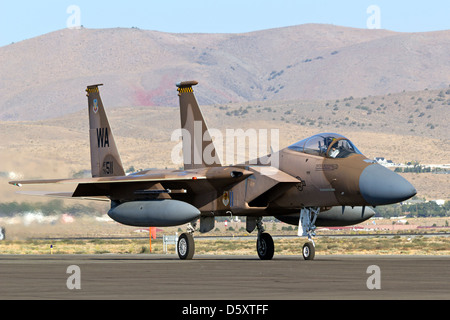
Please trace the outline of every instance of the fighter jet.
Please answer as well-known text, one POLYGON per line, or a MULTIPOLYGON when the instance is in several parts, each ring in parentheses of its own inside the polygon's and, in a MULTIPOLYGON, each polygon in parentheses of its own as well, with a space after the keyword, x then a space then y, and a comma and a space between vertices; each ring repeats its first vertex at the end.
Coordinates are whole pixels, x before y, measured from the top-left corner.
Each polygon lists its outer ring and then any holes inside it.
POLYGON ((308 238, 302 248, 302 254, 305 260, 312 260, 315 256, 315 231, 318 226, 346 226, 360 223, 372 217, 375 213, 370 207, 401 202, 415 195, 416 189, 401 176, 365 157, 350 140, 339 134, 323 133, 304 139, 285 148, 254 160, 228 166, 222 165, 219 155, 194 94, 193 88, 198 81, 185 81, 177 84, 180 108, 184 168, 177 170, 146 170, 126 175, 100 95, 99 88, 101 84, 87 87, 92 178, 20 181, 10 181, 12 185, 19 186, 37 184, 75 184, 77 188, 71 193, 40 193, 46 196, 76 198, 109 201, 111 205, 108 215, 114 220, 125 225, 141 227, 167 227, 187 224, 187 231, 179 236, 177 250, 180 260, 192 259, 195 251, 194 233, 200 221, 199 232, 204 233, 211 231, 215 225, 215 218, 222 216, 246 216, 246 230, 250 233, 257 229, 257 254, 261 260, 271 260, 275 252, 273 238, 264 230, 263 217, 271 216, 290 224, 298 225, 298 236, 308 238), (270 159, 277 159, 276 163, 270 159))

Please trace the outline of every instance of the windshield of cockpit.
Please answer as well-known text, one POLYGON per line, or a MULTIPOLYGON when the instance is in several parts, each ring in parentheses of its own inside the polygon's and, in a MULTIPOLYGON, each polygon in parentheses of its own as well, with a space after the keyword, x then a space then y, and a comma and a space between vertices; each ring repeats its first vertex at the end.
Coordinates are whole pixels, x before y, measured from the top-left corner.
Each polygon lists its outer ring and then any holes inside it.
POLYGON ((331 158, 345 158, 351 155, 356 154, 361 154, 361 152, 354 146, 352 142, 343 136, 338 134, 330 133, 325 133, 323 134, 319 134, 306 139, 300 141, 288 147, 288 148, 292 150, 309 154, 331 158))

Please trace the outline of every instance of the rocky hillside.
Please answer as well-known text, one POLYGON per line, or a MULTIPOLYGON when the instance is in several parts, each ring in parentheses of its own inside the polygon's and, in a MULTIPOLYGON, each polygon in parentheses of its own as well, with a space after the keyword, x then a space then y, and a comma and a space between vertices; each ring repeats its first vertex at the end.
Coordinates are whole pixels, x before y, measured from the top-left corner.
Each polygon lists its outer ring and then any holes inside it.
POLYGON ((356 29, 329 25, 308 24, 241 34, 175 34, 135 29, 61 30, 0 48, 0 120, 31 120, 53 118, 84 109, 84 90, 87 85, 104 82, 105 103, 111 107, 134 106, 177 106, 174 84, 181 80, 197 79, 202 83, 202 89, 197 91, 200 104, 221 104, 231 102, 340 99, 418 90, 447 88, 450 83, 450 30, 424 33, 398 33, 385 30, 356 29))

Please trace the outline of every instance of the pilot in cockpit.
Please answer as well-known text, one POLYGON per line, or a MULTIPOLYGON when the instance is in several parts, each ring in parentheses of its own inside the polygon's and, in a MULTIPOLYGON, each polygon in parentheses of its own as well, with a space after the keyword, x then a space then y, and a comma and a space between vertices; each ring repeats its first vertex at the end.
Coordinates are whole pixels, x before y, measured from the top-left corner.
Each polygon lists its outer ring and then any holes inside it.
POLYGON ((340 152, 338 148, 335 148, 338 146, 333 146, 330 151, 329 153, 329 157, 334 158, 336 158, 338 156, 339 152, 340 152))
MULTIPOLYGON (((328 153, 328 156, 332 158, 337 158, 335 157, 339 154, 339 150, 337 149, 337 145, 334 145, 330 150, 328 153)), ((326 137, 326 151, 323 153, 325 154, 328 149, 335 143, 336 139, 333 137, 326 137)))
POLYGON ((349 140, 342 136, 337 134, 331 133, 322 133, 300 141, 290 146, 289 145, 289 149, 305 153, 324 157, 333 158, 345 158, 350 156, 354 154, 362 154, 349 140))

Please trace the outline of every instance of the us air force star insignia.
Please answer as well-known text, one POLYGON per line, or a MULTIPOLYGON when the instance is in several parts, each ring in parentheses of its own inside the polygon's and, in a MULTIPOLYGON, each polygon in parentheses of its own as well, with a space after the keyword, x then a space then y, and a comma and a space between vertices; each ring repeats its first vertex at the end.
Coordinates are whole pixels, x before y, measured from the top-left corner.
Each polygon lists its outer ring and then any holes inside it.
POLYGON ((96 99, 94 99, 93 103, 94 102, 93 110, 95 114, 96 113, 98 112, 98 100, 96 99))
POLYGON ((229 198, 229 192, 227 191, 225 191, 223 195, 222 201, 224 205, 224 206, 228 206, 230 201, 229 198))

